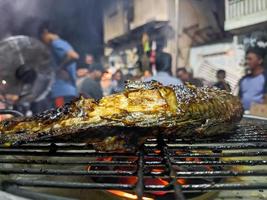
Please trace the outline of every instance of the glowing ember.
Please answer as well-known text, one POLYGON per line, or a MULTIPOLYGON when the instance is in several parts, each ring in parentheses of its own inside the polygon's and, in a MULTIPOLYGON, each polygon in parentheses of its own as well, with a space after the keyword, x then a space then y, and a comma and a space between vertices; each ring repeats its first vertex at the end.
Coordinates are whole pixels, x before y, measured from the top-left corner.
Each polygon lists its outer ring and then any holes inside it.
MULTIPOLYGON (((115 190, 108 190, 108 192, 109 192, 120 197, 123 197, 129 199, 138 199, 137 195, 132 194, 127 192, 115 190)), ((143 200, 155 200, 152 198, 146 197, 142 197, 143 200)))
POLYGON ((159 154, 161 153, 161 150, 155 150, 154 153, 159 154))
MULTIPOLYGON (((120 197, 123 197, 127 199, 137 199, 137 196, 133 194, 127 192, 116 190, 108 190, 108 192, 109 192, 120 197)), ((157 185, 161 185, 165 186, 169 184, 170 183, 166 180, 159 178, 155 179, 145 179, 144 181, 146 185, 151 185, 149 184, 157 185)), ((151 194, 158 196, 162 196, 168 193, 163 191, 161 192, 151 192, 151 194)), ((185 184, 186 182, 186 180, 184 179, 179 179, 176 181, 180 184, 185 184)), ((154 200, 153 198, 147 197, 143 197, 143 200, 154 200)), ((131 184, 133 182, 131 178, 130 178, 126 181, 131 184)), ((153 169, 156 170, 158 169, 153 169)))
MULTIPOLYGON (((169 182, 168 181, 161 178, 157 178, 153 179, 151 178, 146 179, 144 181, 145 185, 161 185, 165 186, 169 184, 169 182)), ((162 191, 158 191, 156 192, 150 192, 153 194, 159 196, 165 195, 167 192, 162 191)))
POLYGON ((186 179, 184 179, 180 178, 182 179, 177 179, 177 183, 181 185, 185 185, 186 183, 186 179))
POLYGON ((165 169, 152 169, 151 172, 155 174, 159 174, 165 171, 163 170, 165 169))
MULTIPOLYGON (((144 185, 155 185, 164 187, 169 185, 170 184, 170 180, 171 179, 155 177, 157 178, 144 178, 143 183, 144 181, 144 185)), ((137 195, 133 194, 132 193, 119 190, 106 190, 110 193, 124 199, 138 199, 137 195)), ((119 183, 123 184, 136 185, 138 180, 139 179, 135 176, 126 176, 128 177, 123 177, 117 178, 116 182, 119 183)), ((165 174, 166 170, 164 167, 157 167, 159 168, 154 168, 150 169, 150 173, 156 175, 158 175, 165 174)), ((197 157, 188 157, 186 158, 181 158, 181 160, 191 162, 200 162, 203 160, 197 157)), ((157 196, 161 196, 165 195, 169 192, 167 191, 155 191, 148 193, 150 194, 154 197, 157 196)), ((110 167, 107 166, 95 167, 93 167, 89 166, 88 165, 87 170, 105 170, 110 167)), ((189 179, 187 180, 183 178, 178 178, 177 180, 177 184, 182 185, 188 184, 189 179)), ((111 169, 116 171, 123 170, 128 170, 127 166, 115 166, 111 169)), ((101 161, 106 162, 115 160, 111 157, 104 157, 102 158, 98 158, 97 161, 101 161)), ((157 158, 152 158, 148 157, 147 156, 146 161, 155 161, 161 162, 161 159, 157 158)), ((135 157, 129 157, 128 156, 127 161, 136 162, 137 158, 135 157)), ((141 199, 146 200, 154 200, 154 198, 148 197, 144 197, 141 199)), ((208 166, 204 166, 205 168, 209 170, 213 170, 212 167, 208 166)), ((180 151, 176 151, 176 154, 183 154, 186 152, 180 151)), ((159 154, 161 153, 160 150, 155 150, 154 153, 159 154)), ((134 170, 136 169, 131 169, 134 170)))
POLYGON ((137 183, 137 177, 121 177, 123 178, 119 178, 119 182, 123 184, 129 184, 133 185, 137 183))

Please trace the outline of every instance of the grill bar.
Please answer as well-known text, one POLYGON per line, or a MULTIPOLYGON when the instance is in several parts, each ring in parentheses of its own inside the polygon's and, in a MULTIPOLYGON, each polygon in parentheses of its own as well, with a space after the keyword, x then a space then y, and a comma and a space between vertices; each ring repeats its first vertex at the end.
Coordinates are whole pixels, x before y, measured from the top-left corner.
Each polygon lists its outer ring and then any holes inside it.
MULTIPOLYGON (((259 136, 249 136, 251 137, 245 136, 245 138, 240 139, 240 138, 222 139, 219 140, 223 143, 234 143, 251 142, 266 142, 267 136, 262 135, 259 139, 259 136)), ((214 144, 214 142, 213 140, 197 139, 192 140, 186 139, 181 139, 179 140, 178 140, 173 141, 177 144, 190 144, 194 143, 203 144, 214 144)))
POLYGON ((234 144, 224 145, 218 145, 214 144, 214 146, 202 146, 198 145, 194 146, 189 144, 184 144, 180 145, 176 144, 168 144, 168 148, 170 149, 179 150, 210 150, 214 151, 223 150, 237 150, 260 149, 267 149, 267 142, 263 142, 265 143, 250 143, 240 144, 232 145, 234 144))
POLYGON ((3 174, 21 174, 38 175, 50 175, 67 176, 65 175, 72 176, 82 176, 87 175, 92 177, 93 176, 100 176, 98 175, 105 176, 113 176, 111 175, 118 176, 131 176, 136 175, 136 171, 135 170, 131 171, 118 171, 104 170, 98 171, 100 170, 92 170, 88 171, 82 170, 55 170, 49 169, 51 170, 43 169, 34 169, 28 168, 26 169, 0 169, 0 173, 3 174))
POLYGON ((171 161, 169 157, 167 147, 164 147, 163 151, 164 153, 164 158, 169 169, 169 175, 171 179, 171 183, 173 186, 175 193, 175 195, 176 199, 183 200, 185 200, 185 198, 182 192, 181 185, 177 183, 176 174, 176 173, 171 163, 171 161))
POLYGON ((251 166, 260 165, 267 165, 267 160, 244 160, 226 161, 179 161, 173 160, 172 163, 178 165, 204 165, 215 166, 215 165, 219 166, 230 165, 234 166, 239 165, 247 165, 251 166))
MULTIPOLYGON (((130 171, 103 171, 105 170, 100 171, 94 170, 96 171, 90 170, 91 171, 79 170, 46 170, 32 169, 28 168, 30 169, 0 169, 0 173, 3 174, 19 174, 38 175, 42 175, 73 176, 84 176, 97 177, 100 175, 103 177, 115 177, 132 176, 137 175, 136 170, 130 171)), ((245 176, 267 176, 267 172, 266 170, 262 170, 254 171, 250 170, 252 171, 192 171, 180 172, 176 172, 176 177, 183 178, 203 178, 210 177, 217 178, 245 176)), ((167 177, 165 172, 161 172, 163 173, 144 173, 143 177, 149 177, 153 174, 154 177, 157 177, 162 178, 167 177)))
POLYGON ((134 186, 130 184, 126 184, 104 183, 91 183, 71 182, 66 182, 54 181, 50 181, 40 180, 42 181, 36 180, 15 180, 13 181, 5 181, 4 184, 9 185, 13 185, 31 187, 55 187, 60 188, 79 189, 99 189, 106 190, 110 189, 125 190, 133 190, 134 188, 134 186))
POLYGON ((136 163, 134 162, 136 161, 91 161, 73 160, 62 160, 64 161, 58 160, 60 161, 52 160, 43 160, 37 159, 39 160, 27 159, 0 159, 0 163, 20 164, 26 164, 45 165, 90 165, 107 166, 107 165, 112 166, 123 165, 128 166, 136 163))
POLYGON ((143 163, 144 158, 143 151, 140 151, 138 166, 138 181, 136 187, 136 191, 138 199, 138 200, 142 200, 143 195, 144 191, 144 185, 143 181, 144 177, 143 177, 144 161, 143 163))
POLYGON ((261 151, 251 152, 241 152, 223 153, 211 153, 207 154, 199 153, 184 153, 177 155, 171 156, 176 159, 179 158, 195 157, 204 158, 217 158, 234 157, 246 157, 263 156, 267 156, 267 152, 262 150, 261 151))
POLYGON ((157 192, 164 192, 173 195, 172 199, 187 199, 186 193, 231 190, 267 190, 267 170, 265 169, 267 164, 267 136, 265 128, 259 128, 252 126, 240 126, 236 133, 230 137, 201 139, 179 139, 169 140, 161 137, 148 139, 140 151, 133 153, 110 153, 96 152, 91 145, 84 143, 39 143, 25 144, 20 146, 10 147, 3 145, 0 146, 0 175, 9 177, 4 181, 2 181, 2 189, 6 191, 26 197, 32 194, 34 199, 50 199, 45 195, 30 191, 35 187, 70 189, 78 189, 119 190, 135 193, 140 200, 148 193, 155 196, 157 192), (88 182, 76 181, 71 181, 72 177, 88 178, 88 182), (163 180, 166 184, 157 184, 152 180, 159 180, 163 180), (136 178, 136 182, 124 182, 132 177, 136 178), (56 180, 46 180, 48 176, 56 177, 56 180), (257 182, 241 181, 244 180, 250 180, 251 178, 257 180, 257 182), (236 180, 236 182, 227 182, 228 178, 236 180), (16 179, 13 178, 21 175, 24 178, 16 179), (36 176, 41 177, 39 180, 32 178, 36 176), (66 177, 68 181, 60 179, 66 177), (24 186, 27 190, 19 188, 24 186), (187 180, 182 183, 182 179, 187 180))
POLYGON ((54 156, 63 157, 61 156, 68 157, 82 157, 86 156, 103 157, 115 156, 116 157, 122 157, 133 156, 133 154, 125 154, 117 153, 119 154, 113 153, 115 154, 109 153, 97 153, 93 150, 77 150, 65 151, 61 150, 57 152, 52 152, 40 150, 30 150, 12 149, 1 149, 0 151, 0 155, 11 155, 30 156, 54 156))
MULTIPOLYGON (((133 156, 133 154, 124 154, 120 153, 116 154, 110 153, 97 153, 93 150, 92 149, 82 150, 61 150, 61 149, 55 152, 47 151, 45 151, 41 149, 27 149, 13 148, 11 149, 7 147, 2 147, 2 149, 0 149, 0 155, 16 155, 47 156, 51 155, 56 156, 89 156, 87 155, 94 156, 99 156, 97 157, 104 156, 102 157, 111 156, 133 156)), ((195 146, 188 144, 179 145, 177 144, 167 144, 169 150, 172 151, 185 150, 183 151, 202 150, 218 151, 225 150, 245 150, 256 149, 267 150, 267 142, 263 142, 265 143, 251 143, 232 145, 219 145, 219 146, 215 144, 214 146, 195 146)), ((157 150, 155 149, 150 149, 153 150, 157 150)))
MULTIPOLYGON (((50 181, 43 181, 45 180, 40 181, 36 180, 16 180, 14 181, 5 181, 5 185, 11 185, 31 187, 55 187, 59 188, 78 189, 100 189, 109 190, 113 189, 120 190, 133 190, 134 186, 129 184, 125 184, 93 183, 70 182, 50 181)), ((226 184, 215 183, 213 184, 191 184, 181 185, 181 189, 185 192, 201 192, 208 191, 231 190, 263 190, 267 189, 267 183, 255 184, 245 184, 247 183, 240 184, 224 183, 226 184)), ((168 186, 156 185, 147 185, 143 187, 148 191, 162 191, 173 192, 173 186, 167 185, 168 186)))

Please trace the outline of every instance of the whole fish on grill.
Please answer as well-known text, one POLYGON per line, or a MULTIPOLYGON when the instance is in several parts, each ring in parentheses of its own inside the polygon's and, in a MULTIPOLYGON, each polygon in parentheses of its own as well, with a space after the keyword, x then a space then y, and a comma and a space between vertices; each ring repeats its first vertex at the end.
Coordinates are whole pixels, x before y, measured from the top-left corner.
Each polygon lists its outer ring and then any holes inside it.
POLYGON ((146 138, 161 135, 168 138, 199 137, 207 137, 228 132, 235 127, 236 123, 242 118, 243 110, 242 106, 238 98, 224 91, 214 88, 197 88, 191 85, 164 86, 155 81, 147 82, 132 82, 128 81, 123 92, 104 97, 98 101, 91 99, 86 99, 82 97, 60 108, 47 111, 31 117, 11 118, 0 123, 0 143, 17 144, 39 141, 85 141, 94 145, 99 150, 130 150, 142 144, 146 138))

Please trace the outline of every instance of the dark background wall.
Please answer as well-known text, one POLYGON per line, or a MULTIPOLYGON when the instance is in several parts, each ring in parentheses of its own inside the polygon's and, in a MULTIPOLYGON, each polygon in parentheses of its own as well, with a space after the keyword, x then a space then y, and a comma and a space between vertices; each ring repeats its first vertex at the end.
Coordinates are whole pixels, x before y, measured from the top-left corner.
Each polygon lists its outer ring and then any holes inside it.
POLYGON ((102 29, 103 19, 102 14, 104 1, 92 0, 0 0, 0 40, 11 35, 20 35, 22 34, 36 37, 36 32, 38 27, 42 21, 49 20, 61 30, 61 37, 69 41, 80 54, 82 58, 86 52, 93 54, 97 57, 100 57, 103 53, 103 33, 102 29))

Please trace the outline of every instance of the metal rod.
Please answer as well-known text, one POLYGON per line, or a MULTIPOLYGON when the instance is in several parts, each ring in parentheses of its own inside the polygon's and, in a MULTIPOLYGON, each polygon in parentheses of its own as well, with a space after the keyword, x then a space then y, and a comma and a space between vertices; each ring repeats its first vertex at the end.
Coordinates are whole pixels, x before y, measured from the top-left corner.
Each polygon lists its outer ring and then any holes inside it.
MULTIPOLYGON (((225 139, 220 139, 221 143, 219 144, 226 143, 236 143, 241 142, 239 143, 246 142, 266 142, 267 136, 267 135, 265 136, 256 137, 258 136, 250 137, 248 137, 240 139, 241 138, 225 139)), ((191 140, 187 139, 182 139, 174 142, 176 142, 176 144, 192 144, 193 142, 199 144, 215 144, 214 140, 204 139, 195 139, 191 140)), ((215 140, 218 141, 218 140, 219 139, 215 140)))
POLYGON ((233 183, 229 183, 223 184, 216 183, 214 184, 198 184, 186 185, 182 185, 182 189, 185 191, 191 191, 198 192, 196 191, 203 192, 212 191, 217 190, 215 191, 222 190, 254 190, 267 189, 267 183, 259 183, 255 184, 251 183, 247 184, 242 184, 236 183, 238 184, 233 183))
POLYGON ((204 146, 185 144, 180 145, 178 144, 170 144, 169 143, 168 148, 172 149, 183 150, 231 150, 244 149, 248 150, 249 149, 259 149, 264 150, 262 149, 267 149, 267 144, 266 142, 264 143, 249 143, 230 145, 224 145, 224 144, 213 146, 204 146))
POLYGON ((138 167, 137 176, 138 178, 136 186, 136 192, 138 199, 138 200, 142 200, 143 198, 144 186, 143 177, 144 161, 144 156, 143 151, 142 149, 139 153, 138 167))
POLYGON ((180 178, 204 178, 208 177, 217 178, 229 177, 244 176, 267 176, 267 171, 265 170, 260 170, 256 171, 193 171, 183 172, 185 171, 180 172, 176 172, 176 176, 180 178))
POLYGON ((172 163, 176 165, 205 165, 212 166, 217 165, 221 166, 226 165, 247 165, 251 166, 260 165, 267 165, 267 160, 243 160, 225 161, 180 161, 172 160, 172 163))
MULTIPOLYGON (((48 175, 67 176, 65 175, 72 176, 84 176, 86 175, 92 177, 108 177, 117 177, 132 176, 136 175, 136 171, 135 170, 131 171, 125 171, 127 170, 122 171, 112 170, 106 171, 108 170, 92 170, 88 171, 82 170, 64 170, 42 169, 32 169, 28 168, 30 169, 0 169, 0 174, 18 174, 41 175, 48 175)), ((184 178, 215 177, 224 177, 245 176, 267 176, 267 171, 262 170, 252 171, 254 170, 246 171, 231 171, 227 170, 229 171, 183 171, 175 172, 176 176, 180 178, 184 178)), ((157 173, 152 175, 158 177, 161 176, 165 176, 166 178, 166 172, 161 172, 163 173, 157 173)), ((147 173, 152 174, 152 172, 147 173)), ((150 176, 145 176, 148 177, 150 176)))
MULTIPOLYGON (((127 156, 126 152, 125 154, 117 153, 96 153, 95 151, 89 150, 81 150, 63 151, 52 152, 41 150, 33 150, 15 149, 0 149, 0 155, 13 155, 32 156, 44 156, 63 157, 61 156, 70 157, 82 157, 86 156, 99 157, 123 157, 127 157, 127 156)), ((132 154, 127 154, 130 156, 134 155, 132 154)))
POLYGON ((55 148, 63 150, 77 150, 75 149, 82 150, 89 150, 95 153, 102 154, 114 154, 112 153, 119 154, 124 154, 135 155, 136 157, 136 153, 130 152, 125 152, 121 153, 117 152, 97 152, 92 146, 92 145, 84 143, 25 143, 27 144, 22 144, 10 146, 2 145, 0 143, 0 148, 3 149, 11 149, 9 148, 16 149, 46 149, 48 150, 52 148, 55 148))
POLYGON ((158 139, 158 148, 160 149, 160 153, 163 157, 163 162, 167 165, 169 176, 171 180, 171 181, 169 184, 169 186, 173 186, 174 191, 175 195, 175 199, 178 200, 184 200, 185 198, 183 194, 181 189, 181 185, 177 183, 176 174, 176 173, 173 167, 169 156, 167 147, 165 142, 162 136, 160 134, 157 139, 158 139))
POLYGON ((166 159, 166 163, 168 167, 170 172, 169 173, 170 179, 171 177, 171 182, 173 186, 175 192, 175 196, 177 200, 185 200, 185 198, 182 192, 181 185, 177 183, 176 174, 176 173, 172 166, 170 159, 168 155, 168 151, 166 145, 163 150, 165 159, 166 159))
POLYGON ((131 171, 121 170, 91 170, 87 171, 83 170, 64 170, 44 169, 41 168, 37 169, 33 169, 29 168, 25 169, 18 169, 14 168, 12 169, 0 169, 0 174, 25 174, 34 175, 32 174, 39 175, 56 175, 60 176, 65 175, 72 176, 76 175, 77 176, 86 175, 90 176, 89 175, 108 175, 127 176, 131 176, 136 175, 136 171, 135 170, 131 171))
POLYGON ((134 188, 134 186, 129 184, 125 184, 105 183, 91 183, 71 182, 54 181, 38 180, 10 180, 8 181, 3 181, 5 182, 2 184, 7 184, 20 186, 27 187, 50 187, 54 188, 54 187, 58 188, 62 188, 81 189, 100 189, 105 190, 109 189, 126 190, 133 190, 134 188))
POLYGON ((240 152, 222 153, 214 153, 212 152, 208 154, 206 153, 183 153, 172 156, 172 158, 176 159, 177 158, 185 158, 192 157, 197 158, 195 157, 202 158, 216 158, 233 157, 246 157, 263 156, 267 156, 267 152, 265 151, 258 151, 254 152, 246 151, 242 151, 244 152, 240 152))
MULTIPOLYGON (((34 180, 16 180, 12 181, 5 181, 5 184, 12 184, 20 186, 30 187, 34 186, 35 187, 55 187, 60 188, 83 189, 101 189, 108 190, 106 189, 128 190, 133 190, 135 186, 128 184, 122 184, 100 183, 91 183, 69 182, 50 181, 40 180, 42 181, 34 180)), ((198 191, 202 192, 212 190, 252 190, 267 189, 267 183, 249 184, 232 184, 228 183, 224 184, 219 184, 214 183, 216 184, 193 184, 189 185, 189 184, 181 186, 184 191, 189 191, 194 192, 198 191)), ((145 188, 148 191, 170 191, 170 188, 162 185, 146 185, 145 188)))
MULTIPOLYGON (((248 184, 233 183, 219 184, 213 183, 211 184, 186 184, 181 186, 182 188, 183 193, 187 193, 188 192, 192 193, 199 192, 220 191, 225 190, 263 190, 267 189, 267 183, 263 183, 253 184, 254 183, 248 184)), ((146 185, 145 188, 146 191, 169 191, 171 192, 168 187, 161 185, 146 185)))
POLYGON ((0 163, 19 164, 26 164, 45 165, 86 165, 95 166, 93 165, 102 166, 128 166, 132 165, 136 163, 135 161, 100 161, 94 160, 90 161, 84 160, 45 160, 35 159, 37 160, 29 159, 23 159, 19 158, 15 159, 1 159, 0 157, 0 163))

